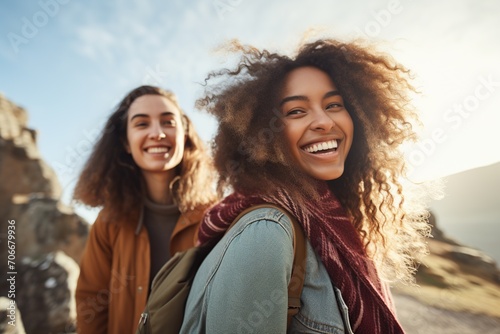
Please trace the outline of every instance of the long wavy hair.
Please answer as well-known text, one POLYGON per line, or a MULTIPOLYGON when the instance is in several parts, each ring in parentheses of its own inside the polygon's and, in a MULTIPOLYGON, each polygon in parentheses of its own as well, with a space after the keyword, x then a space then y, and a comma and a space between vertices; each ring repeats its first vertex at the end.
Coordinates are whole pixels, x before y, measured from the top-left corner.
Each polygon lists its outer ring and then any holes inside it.
POLYGON ((212 162, 203 142, 196 132, 192 123, 178 104, 176 96, 172 92, 153 86, 141 86, 134 89, 126 95, 109 118, 82 171, 74 190, 74 199, 92 207, 102 207, 106 217, 121 220, 139 211, 143 198, 146 194, 145 184, 140 169, 131 156, 125 149, 127 125, 127 116, 129 108, 136 99, 144 95, 157 95, 165 97, 177 107, 181 114, 182 123, 186 134, 186 138, 183 157, 181 162, 176 168, 176 178, 169 186, 175 202, 178 206, 181 212, 206 207, 217 201, 214 187, 215 173, 212 162))
POLYGON ((354 135, 352 147, 346 160, 343 176, 327 182, 349 214, 370 256, 375 260, 383 277, 391 279, 409 279, 414 270, 415 264, 426 251, 425 238, 429 233, 424 202, 414 196, 412 201, 404 192, 402 180, 406 171, 404 158, 399 146, 408 140, 417 139, 411 124, 419 124, 417 114, 410 104, 410 97, 416 90, 411 86, 411 72, 387 55, 377 52, 373 48, 357 42, 345 43, 330 39, 325 39, 302 45, 293 57, 258 49, 232 40, 227 48, 241 56, 236 68, 211 72, 206 79, 205 96, 197 101, 197 107, 206 110, 219 120, 219 128, 213 142, 214 163, 220 175, 218 182, 219 190, 231 188, 241 192, 267 192, 278 187, 283 187, 293 194, 297 201, 307 201, 315 198, 314 182, 292 162, 292 157, 285 147, 281 114, 278 110, 278 101, 283 88, 286 75, 298 67, 313 66, 325 72, 332 80, 341 94, 354 124, 354 135))

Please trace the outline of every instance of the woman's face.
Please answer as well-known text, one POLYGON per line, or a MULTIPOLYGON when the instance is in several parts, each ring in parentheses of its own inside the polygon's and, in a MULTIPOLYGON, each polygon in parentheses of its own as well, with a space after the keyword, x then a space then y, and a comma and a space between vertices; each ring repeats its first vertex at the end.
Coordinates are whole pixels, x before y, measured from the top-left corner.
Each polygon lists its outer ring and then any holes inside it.
POLYGON ((175 105, 170 100, 163 96, 157 95, 143 95, 135 100, 129 107, 127 118, 127 140, 126 149, 132 156, 137 165, 145 172, 165 172, 173 169, 181 162, 184 153, 185 133, 182 123, 181 117, 181 113, 175 105))
POLYGON ((314 67, 307 66, 298 68, 289 72, 285 78, 284 90, 281 97, 280 108, 284 121, 284 131, 287 147, 291 151, 294 162, 307 174, 319 180, 332 180, 340 177, 344 170, 344 164, 353 140, 353 122, 334 83, 326 73, 314 67))

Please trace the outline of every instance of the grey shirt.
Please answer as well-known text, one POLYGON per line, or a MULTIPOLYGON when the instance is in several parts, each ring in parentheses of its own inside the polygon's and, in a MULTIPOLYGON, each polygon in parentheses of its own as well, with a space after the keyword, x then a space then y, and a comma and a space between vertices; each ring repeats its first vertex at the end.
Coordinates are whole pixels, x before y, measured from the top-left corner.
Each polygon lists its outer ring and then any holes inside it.
POLYGON ((165 263, 170 259, 170 239, 176 223, 180 216, 180 213, 177 205, 173 204, 169 205, 157 204, 146 198, 144 200, 144 213, 143 222, 148 232, 150 243, 150 257, 151 261, 150 272, 150 286, 154 278, 154 277, 165 263))

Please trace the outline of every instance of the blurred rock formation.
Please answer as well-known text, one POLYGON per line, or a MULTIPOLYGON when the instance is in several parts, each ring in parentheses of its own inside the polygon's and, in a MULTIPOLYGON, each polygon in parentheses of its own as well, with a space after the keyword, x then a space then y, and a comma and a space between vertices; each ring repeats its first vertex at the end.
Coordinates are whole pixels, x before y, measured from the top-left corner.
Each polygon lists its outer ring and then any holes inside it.
POLYGON ((441 255, 442 257, 453 261, 461 266, 461 270, 465 271, 469 271, 473 274, 495 283, 500 284, 500 271, 496 262, 491 257, 479 250, 462 245, 456 241, 446 236, 438 227, 435 216, 431 213, 429 221, 432 227, 432 232, 433 239, 430 240, 430 245, 432 253, 441 255))
POLYGON ((495 261, 491 257, 476 249, 464 246, 447 236, 439 227, 434 216, 430 216, 433 237, 428 242, 430 254, 424 258, 416 273, 416 286, 406 286, 398 285, 394 290, 399 293, 411 296, 423 303, 430 306, 453 311, 486 315, 500 319, 500 278, 500 272, 495 261))
POLYGON ((74 297, 74 293, 79 272, 79 268, 75 261, 61 251, 57 252, 50 253, 36 259, 25 257, 19 267, 18 271, 19 277, 18 281, 16 301, 23 316, 26 333, 40 334, 55 333, 72 333, 76 331, 76 309, 74 297))
POLYGON ((0 218, 2 222, 8 217, 9 212, 12 202, 12 197, 16 194, 22 194, 39 193, 52 198, 59 198, 61 194, 61 189, 55 173, 41 158, 36 143, 36 131, 27 127, 28 116, 26 111, 22 108, 12 103, 0 94, 0 210, 0 218))
MULTIPOLYGON (((15 271, 15 302, 18 315, 17 333, 63 333, 74 332, 75 315, 74 292, 79 271, 78 264, 82 254, 88 233, 89 225, 70 208, 60 202, 61 188, 55 173, 42 159, 38 150, 36 140, 36 131, 27 127, 28 116, 26 111, 8 100, 0 93, 0 258, 0 270, 2 277, 0 284, 0 296, 7 296, 13 291, 7 280, 7 273, 15 271), (7 268, 9 225, 15 226, 15 239, 9 240, 15 243, 15 267, 7 268)), ((1 306, 0 311, 9 311, 1 306)), ((11 326, 7 326, 5 330, 12 330, 11 326)))

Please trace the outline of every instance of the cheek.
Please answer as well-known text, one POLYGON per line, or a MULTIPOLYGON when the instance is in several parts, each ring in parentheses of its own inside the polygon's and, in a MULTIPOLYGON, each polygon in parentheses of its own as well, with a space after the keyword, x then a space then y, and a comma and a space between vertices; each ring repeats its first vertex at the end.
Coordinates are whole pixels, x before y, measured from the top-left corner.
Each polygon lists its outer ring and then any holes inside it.
POLYGON ((300 137, 300 131, 292 126, 287 124, 284 129, 283 133, 284 137, 284 143, 283 141, 284 148, 286 152, 284 153, 292 160, 288 161, 295 164, 300 162, 300 153, 299 149, 298 144, 300 137))
POLYGON ((132 150, 136 149, 137 136, 132 133, 128 132, 130 133, 127 133, 126 142, 128 149, 134 151, 132 150))
POLYGON ((344 132, 346 135, 348 139, 348 143, 347 147, 348 151, 349 151, 352 145, 352 143, 354 135, 354 125, 352 119, 349 115, 347 115, 344 124, 344 132))
POLYGON ((178 150, 184 148, 186 140, 186 135, 184 131, 176 131, 175 135, 175 139, 176 147, 178 150))
POLYGON ((297 129, 294 128, 293 124, 285 124, 285 127, 283 133, 284 136, 287 149, 293 151, 294 149, 297 145, 299 138, 297 134, 297 129))
POLYGON ((132 147, 132 140, 130 135, 128 131, 127 132, 125 139, 125 143, 124 141, 125 148, 128 153, 131 153, 132 147))

